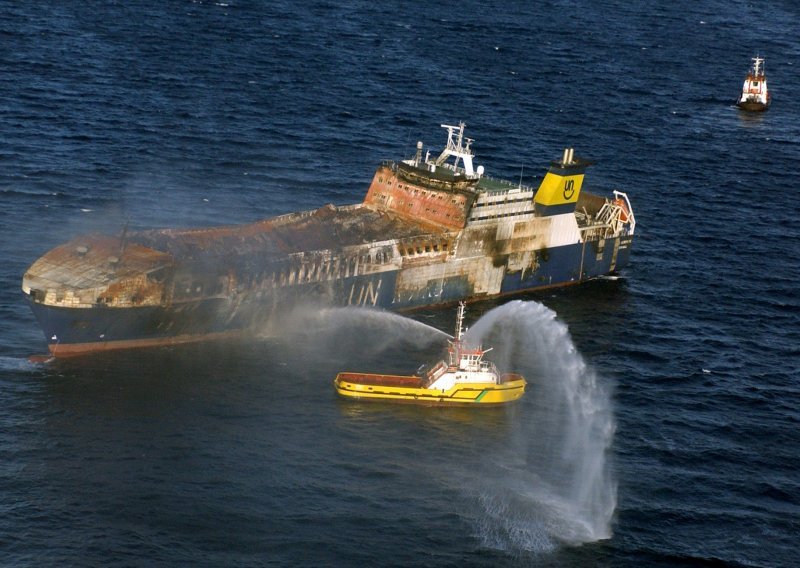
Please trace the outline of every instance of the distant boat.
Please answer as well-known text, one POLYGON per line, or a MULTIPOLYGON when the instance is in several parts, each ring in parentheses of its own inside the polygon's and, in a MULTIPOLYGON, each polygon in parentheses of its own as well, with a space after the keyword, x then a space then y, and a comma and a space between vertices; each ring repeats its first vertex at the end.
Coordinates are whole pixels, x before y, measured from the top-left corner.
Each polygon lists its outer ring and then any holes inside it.
POLYGON ((375 400, 418 404, 429 406, 449 406, 498 405, 518 400, 525 393, 526 381, 521 375, 510 373, 500 374, 493 362, 483 360, 483 355, 492 349, 483 350, 481 346, 467 348, 462 342, 462 330, 464 303, 460 302, 458 311, 455 335, 448 348, 449 361, 441 361, 428 371, 420 371, 415 375, 391 375, 343 372, 338 374, 334 382, 337 393, 344 397, 363 400, 375 400))
POLYGON ((771 98, 767 86, 767 81, 764 70, 764 59, 757 56, 752 59, 753 63, 744 81, 741 95, 736 104, 740 109, 748 111, 766 111, 770 104, 771 98))

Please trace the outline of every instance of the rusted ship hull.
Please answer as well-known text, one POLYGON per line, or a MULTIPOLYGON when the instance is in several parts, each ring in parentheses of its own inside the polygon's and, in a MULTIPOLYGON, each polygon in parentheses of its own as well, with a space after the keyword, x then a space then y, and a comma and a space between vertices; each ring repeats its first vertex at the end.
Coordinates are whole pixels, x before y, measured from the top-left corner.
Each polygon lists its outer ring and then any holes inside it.
POLYGON ((585 163, 568 156, 553 164, 538 189, 489 178, 472 169, 468 140, 464 147, 460 134, 456 144, 451 129, 448 150, 435 161, 410 160, 384 163, 377 169, 363 204, 340 207, 329 206, 235 227, 125 232, 118 236, 84 235, 53 249, 32 264, 23 278, 22 288, 55 356, 69 356, 110 349, 180 343, 270 328, 279 331, 281 318, 298 305, 363 306, 402 310, 508 295, 540 288, 569 285, 618 271, 627 264, 636 223, 626 195, 615 191, 615 200, 581 192, 585 163), (447 151, 465 161, 466 168, 442 165, 447 151))
POLYGON ((746 101, 742 102, 737 102, 737 107, 744 111, 753 112, 761 112, 766 111, 769 107, 769 102, 765 103, 760 102, 756 101, 746 101))

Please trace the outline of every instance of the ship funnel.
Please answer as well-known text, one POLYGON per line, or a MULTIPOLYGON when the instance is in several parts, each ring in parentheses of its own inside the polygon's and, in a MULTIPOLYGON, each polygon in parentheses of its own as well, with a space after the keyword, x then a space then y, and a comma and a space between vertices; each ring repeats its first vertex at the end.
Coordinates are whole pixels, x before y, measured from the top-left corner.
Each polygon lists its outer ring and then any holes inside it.
POLYGON ((574 212, 583 182, 585 169, 590 163, 575 157, 574 148, 565 148, 560 161, 553 161, 534 198, 537 216, 548 216, 574 212))

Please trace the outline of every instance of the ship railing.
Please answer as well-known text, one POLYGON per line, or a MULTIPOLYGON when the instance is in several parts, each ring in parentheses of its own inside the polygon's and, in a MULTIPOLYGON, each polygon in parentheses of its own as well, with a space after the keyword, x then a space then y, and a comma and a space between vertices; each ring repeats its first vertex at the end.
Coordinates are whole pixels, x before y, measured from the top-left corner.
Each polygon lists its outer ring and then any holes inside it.
MULTIPOLYGON (((436 169, 445 169, 453 172, 454 176, 462 176, 469 180, 473 180, 480 179, 481 176, 476 173, 469 175, 463 167, 459 167, 455 165, 448 162, 444 162, 440 164, 436 164, 436 169)), ((434 162, 428 162, 429 165, 434 165, 434 162)))
POLYGON ((633 234, 635 227, 635 220, 629 199, 625 193, 614 190, 614 201, 606 201, 595 217, 596 223, 592 223, 581 230, 594 230, 602 228, 609 228, 612 236, 625 233, 629 234, 633 234))
POLYGON ((613 227, 607 224, 591 224, 580 228, 582 242, 591 242, 605 239, 613 237, 614 235, 613 227))
MULTIPOLYGON (((528 191, 533 192, 537 191, 535 187, 519 183, 515 183, 509 180, 487 175, 487 174, 468 176, 464 168, 446 162, 436 167, 439 169, 446 169, 470 179, 479 179, 487 181, 503 187, 500 189, 483 189, 488 193, 498 193, 510 190, 518 189, 523 192, 528 191)), ((394 160, 382 160, 381 165, 396 171, 398 166, 398 162, 394 160)))
POLYGON ((465 174, 466 176, 466 172, 464 169, 454 165, 447 162, 442 163, 437 165, 437 168, 450 170, 456 174, 465 174))
POLYGON ((579 221, 579 230, 584 241, 590 241, 612 237, 615 233, 615 227, 613 220, 610 216, 614 210, 605 204, 601 209, 594 217, 586 212, 580 213, 576 212, 576 217, 579 221))
POLYGON ((506 186, 510 190, 518 189, 523 192, 529 191, 534 192, 535 188, 531 186, 524 185, 521 183, 516 184, 511 181, 483 174, 480 178, 504 187, 502 189, 496 190, 488 189, 488 193, 507 191, 506 186))
POLYGON ((426 388, 442 375, 448 368, 447 364, 443 361, 441 361, 427 372, 422 379, 422 384, 423 388, 426 388))

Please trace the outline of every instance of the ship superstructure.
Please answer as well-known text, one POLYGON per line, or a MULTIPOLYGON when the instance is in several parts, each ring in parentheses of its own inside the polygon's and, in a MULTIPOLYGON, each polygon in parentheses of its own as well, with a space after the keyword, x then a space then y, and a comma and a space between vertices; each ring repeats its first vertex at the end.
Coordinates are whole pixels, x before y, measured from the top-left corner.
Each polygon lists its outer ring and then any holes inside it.
POLYGON ((758 56, 752 59, 753 63, 744 81, 742 91, 736 105, 743 110, 752 111, 764 111, 769 107, 771 100, 771 96, 768 90, 766 77, 764 67, 764 59, 758 56))
POLYGON ((607 198, 581 191, 587 164, 568 149, 552 164, 538 188, 491 178, 473 161, 472 140, 464 137, 464 124, 444 126, 449 136, 443 152, 433 156, 418 142, 415 157, 401 161, 385 161, 378 167, 363 203, 289 214, 241 226, 209 228, 124 231, 121 236, 83 235, 46 253, 25 272, 22 287, 56 357, 109 349, 177 343, 235 334, 276 319, 299 303, 368 306, 400 310, 506 295, 544 287, 570 285, 618 271, 627 264, 636 223, 627 194, 617 191, 607 198))

